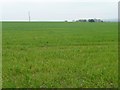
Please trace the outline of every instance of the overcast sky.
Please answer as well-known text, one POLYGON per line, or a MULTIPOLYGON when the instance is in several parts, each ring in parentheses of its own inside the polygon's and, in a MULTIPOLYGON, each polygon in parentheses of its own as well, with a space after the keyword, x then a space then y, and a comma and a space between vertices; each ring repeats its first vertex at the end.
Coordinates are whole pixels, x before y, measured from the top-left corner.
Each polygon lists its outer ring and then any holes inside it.
POLYGON ((30 11, 31 15, 31 20, 49 21, 60 20, 74 20, 82 18, 93 18, 110 19, 117 19, 118 15, 118 1, 120 0, 0 0, 1 3, 0 8, 0 15, 2 15, 2 19, 1 17, 0 19, 5 20, 28 20, 28 11, 30 11))

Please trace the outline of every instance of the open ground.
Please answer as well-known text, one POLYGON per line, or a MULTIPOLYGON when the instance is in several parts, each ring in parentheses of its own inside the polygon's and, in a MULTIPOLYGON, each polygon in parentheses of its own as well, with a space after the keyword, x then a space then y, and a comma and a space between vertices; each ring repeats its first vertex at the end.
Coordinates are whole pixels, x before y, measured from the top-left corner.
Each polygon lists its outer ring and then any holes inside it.
POLYGON ((64 87, 83 87, 81 88, 92 87, 118 87, 118 36, 117 23, 90 23, 70 22, 3 22, 3 43, 3 53, 2 51, 3 59, 3 87, 7 88, 20 87, 37 87, 46 88, 55 87, 59 88, 64 87))

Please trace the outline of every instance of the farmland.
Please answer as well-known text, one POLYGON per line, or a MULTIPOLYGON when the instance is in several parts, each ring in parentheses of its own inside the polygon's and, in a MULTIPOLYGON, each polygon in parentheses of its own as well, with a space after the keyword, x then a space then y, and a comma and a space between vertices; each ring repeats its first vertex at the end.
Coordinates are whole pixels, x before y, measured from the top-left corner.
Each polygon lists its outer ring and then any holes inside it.
POLYGON ((2 50, 3 48, 2 54, 3 62, 2 66, 3 66, 2 70, 3 86, 5 88, 15 87, 19 88, 24 87, 35 87, 48 88, 55 87, 59 88, 66 87, 80 87, 84 88, 99 87, 103 88, 118 87, 118 36, 117 23, 82 23, 76 22, 72 23, 68 22, 3 22, 2 30, 2 50))

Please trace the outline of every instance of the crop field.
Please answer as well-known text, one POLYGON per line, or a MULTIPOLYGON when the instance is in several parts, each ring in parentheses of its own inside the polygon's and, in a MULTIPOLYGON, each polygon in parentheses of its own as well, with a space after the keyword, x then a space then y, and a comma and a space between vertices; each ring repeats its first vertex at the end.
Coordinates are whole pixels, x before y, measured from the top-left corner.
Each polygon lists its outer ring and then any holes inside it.
POLYGON ((91 23, 69 22, 3 22, 2 41, 2 59, 3 57, 2 64, 2 68, 3 88, 8 88, 12 87, 17 88, 31 87, 38 88, 49 88, 53 87, 60 88, 69 88, 73 87, 73 88, 77 87, 84 88, 109 88, 118 87, 118 32, 117 23, 91 23))

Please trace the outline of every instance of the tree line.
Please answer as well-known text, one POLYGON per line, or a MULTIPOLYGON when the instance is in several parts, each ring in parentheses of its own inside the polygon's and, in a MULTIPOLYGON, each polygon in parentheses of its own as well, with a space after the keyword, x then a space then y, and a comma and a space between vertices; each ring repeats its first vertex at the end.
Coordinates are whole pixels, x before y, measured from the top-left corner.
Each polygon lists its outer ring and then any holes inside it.
MULTIPOLYGON (((99 19, 87 19, 89 20, 85 19, 80 19, 78 20, 74 20, 71 22, 103 22, 103 20, 99 19)), ((68 20, 64 21, 67 22, 67 21, 68 20)))
POLYGON ((103 22, 103 20, 99 19, 87 19, 89 20, 85 19, 78 19, 80 20, 76 20, 76 22, 103 22))

